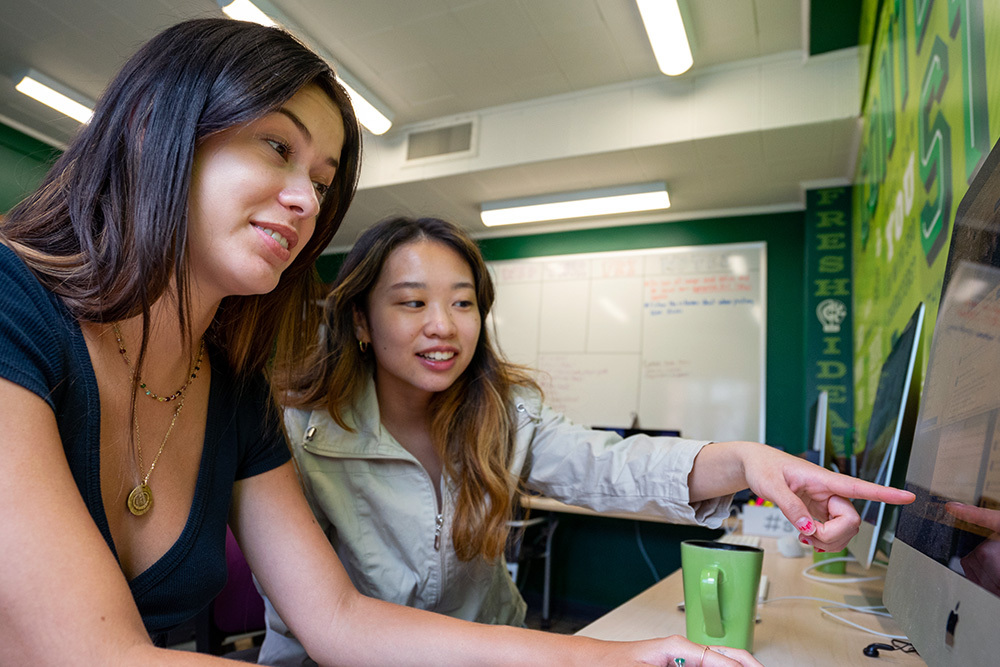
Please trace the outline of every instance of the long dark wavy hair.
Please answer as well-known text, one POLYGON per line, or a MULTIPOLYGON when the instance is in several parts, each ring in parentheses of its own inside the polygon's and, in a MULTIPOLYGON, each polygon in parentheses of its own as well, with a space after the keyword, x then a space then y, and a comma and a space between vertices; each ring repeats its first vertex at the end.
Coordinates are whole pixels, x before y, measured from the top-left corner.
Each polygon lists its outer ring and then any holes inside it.
POLYGON ((350 430, 343 413, 356 405, 376 367, 373 353, 362 353, 356 341, 354 312, 368 315, 370 295, 391 252, 402 245, 424 240, 446 245, 464 259, 472 271, 481 326, 476 349, 469 366, 451 387, 434 395, 431 402, 431 436, 447 473, 458 485, 452 543, 461 561, 480 556, 493 561, 501 555, 509 531, 507 523, 513 512, 514 493, 519 481, 509 473, 516 427, 509 394, 516 385, 541 392, 526 369, 506 361, 494 347, 486 318, 495 300, 494 284, 478 247, 459 227, 440 219, 397 217, 382 221, 364 232, 348 253, 324 306, 325 333, 303 363, 277 375, 277 389, 283 402, 289 406, 327 409, 340 427, 350 430))
POLYGON ((297 346, 311 340, 319 322, 303 320, 303 303, 322 295, 313 263, 336 232, 356 191, 361 149, 360 129, 347 93, 325 61, 284 30, 221 18, 192 20, 175 25, 153 38, 125 63, 98 102, 92 120, 80 130, 36 191, 15 207, 0 225, 0 239, 23 259, 47 288, 56 293, 79 321, 103 323, 143 315, 143 338, 136 364, 141 367, 149 332, 150 307, 175 281, 181 332, 190 337, 190 291, 188 263, 188 201, 195 151, 207 137, 272 113, 306 85, 314 84, 326 93, 343 116, 345 136, 336 177, 318 212, 315 231, 295 261, 284 271, 276 288, 268 294, 224 298, 207 333, 208 340, 227 355, 230 366, 240 375, 263 369, 276 350, 279 358, 293 356, 297 346))

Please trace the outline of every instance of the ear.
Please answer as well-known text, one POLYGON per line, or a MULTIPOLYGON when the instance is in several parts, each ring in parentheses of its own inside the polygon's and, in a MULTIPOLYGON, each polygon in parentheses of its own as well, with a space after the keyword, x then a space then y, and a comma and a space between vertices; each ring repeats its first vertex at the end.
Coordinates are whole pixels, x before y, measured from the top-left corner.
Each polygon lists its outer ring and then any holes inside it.
POLYGON ((366 315, 355 306, 353 309, 353 318, 356 338, 360 341, 367 342, 371 342, 371 336, 369 330, 366 315))

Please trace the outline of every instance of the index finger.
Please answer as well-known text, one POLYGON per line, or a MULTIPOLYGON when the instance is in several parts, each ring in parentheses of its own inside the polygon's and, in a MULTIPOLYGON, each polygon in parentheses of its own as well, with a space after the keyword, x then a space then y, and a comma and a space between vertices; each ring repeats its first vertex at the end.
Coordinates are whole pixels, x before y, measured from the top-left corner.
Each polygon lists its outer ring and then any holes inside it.
POLYGON ((946 511, 961 520, 987 528, 995 532, 1000 532, 1000 511, 965 504, 953 501, 945 503, 946 511))
POLYGON ((830 491, 842 497, 857 499, 878 501, 896 505, 913 503, 915 496, 912 492, 880 485, 837 473, 830 472, 831 477, 827 485, 830 491))
POLYGON ((721 646, 709 645, 708 650, 704 655, 703 667, 712 667, 714 666, 725 667, 735 662, 742 667, 763 667, 763 665, 758 661, 747 651, 721 646))

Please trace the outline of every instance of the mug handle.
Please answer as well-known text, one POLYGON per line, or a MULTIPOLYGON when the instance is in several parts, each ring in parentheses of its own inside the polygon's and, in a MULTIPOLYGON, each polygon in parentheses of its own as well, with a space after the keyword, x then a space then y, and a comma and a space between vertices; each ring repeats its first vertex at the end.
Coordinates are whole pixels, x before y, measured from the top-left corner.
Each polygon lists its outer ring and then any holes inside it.
POLYGON ((700 580, 701 605, 706 634, 711 637, 724 637, 724 632, 720 610, 719 593, 719 569, 715 566, 709 566, 702 569, 700 580))

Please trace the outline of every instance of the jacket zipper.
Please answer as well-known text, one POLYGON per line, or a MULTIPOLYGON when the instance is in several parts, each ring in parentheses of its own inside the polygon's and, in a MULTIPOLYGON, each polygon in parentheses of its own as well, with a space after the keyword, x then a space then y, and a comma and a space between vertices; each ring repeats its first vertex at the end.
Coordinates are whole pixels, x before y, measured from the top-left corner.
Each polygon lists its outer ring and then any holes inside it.
MULTIPOLYGON (((444 520, 444 516, 443 512, 438 512, 435 517, 434 539, 433 544, 435 551, 440 551, 441 537, 444 520)), ((303 440, 308 443, 313 440, 316 430, 316 426, 310 426, 306 432, 303 440)), ((423 470, 422 466, 414 459, 411 460, 423 470)), ((430 482, 429 476, 424 469, 424 473, 428 478, 430 482)), ((517 409, 521 409, 520 404, 517 409)), ((403 460, 409 460, 404 458, 403 460)))
POLYGON ((436 515, 435 523, 434 542, 434 548, 436 551, 440 551, 440 543, 441 535, 444 519, 444 515, 440 513, 436 515))

